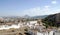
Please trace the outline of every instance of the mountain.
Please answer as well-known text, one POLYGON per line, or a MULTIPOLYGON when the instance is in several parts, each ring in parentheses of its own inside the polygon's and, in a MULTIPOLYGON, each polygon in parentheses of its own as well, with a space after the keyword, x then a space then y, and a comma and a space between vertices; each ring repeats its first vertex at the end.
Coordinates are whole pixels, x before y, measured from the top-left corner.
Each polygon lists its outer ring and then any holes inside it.
POLYGON ((26 18, 29 19, 27 18, 32 19, 30 18, 38 19, 38 18, 42 19, 48 16, 48 15, 39 16, 41 15, 37 16, 33 16, 26 15, 22 16, 22 18, 26 18))
POLYGON ((48 16, 49 15, 37 16, 33 16, 26 15, 22 16, 3 16, 3 18, 20 18, 31 19, 42 19, 48 16))
POLYGON ((32 16, 26 15, 21 18, 32 19, 42 19, 48 16, 49 15, 37 16, 32 16))
POLYGON ((47 25, 45 26, 52 26, 59 27, 60 25, 60 13, 55 13, 57 14, 53 14, 48 16, 41 21, 43 22, 47 25))
POLYGON ((23 18, 32 18, 28 15, 24 15, 24 16, 21 17, 23 18))
POLYGON ((48 16, 49 15, 45 15, 41 16, 37 16, 31 17, 37 19, 38 18, 42 19, 48 16))

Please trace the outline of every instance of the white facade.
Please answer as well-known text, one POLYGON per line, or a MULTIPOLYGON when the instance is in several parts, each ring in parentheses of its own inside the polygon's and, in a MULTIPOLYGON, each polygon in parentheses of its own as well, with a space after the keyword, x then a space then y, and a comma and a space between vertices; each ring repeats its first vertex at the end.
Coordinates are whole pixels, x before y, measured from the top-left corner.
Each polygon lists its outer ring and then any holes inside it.
POLYGON ((22 23, 18 23, 18 25, 12 24, 14 25, 8 26, 9 25, 4 25, 0 26, 0 30, 5 29, 15 28, 19 28, 24 26, 23 25, 22 23))
MULTIPOLYGON (((6 25, 2 25, 0 26, 0 30, 5 29, 15 28, 19 28, 24 26, 23 23, 18 23, 18 25, 13 24, 13 25, 10 26, 6 25)), ((28 21, 30 22, 26 23, 26 26, 29 26, 31 28, 33 25, 34 24, 38 22, 34 21, 28 21)))
POLYGON ((53 31, 48 32, 50 33, 47 32, 43 33, 37 32, 37 35, 53 35, 53 31))

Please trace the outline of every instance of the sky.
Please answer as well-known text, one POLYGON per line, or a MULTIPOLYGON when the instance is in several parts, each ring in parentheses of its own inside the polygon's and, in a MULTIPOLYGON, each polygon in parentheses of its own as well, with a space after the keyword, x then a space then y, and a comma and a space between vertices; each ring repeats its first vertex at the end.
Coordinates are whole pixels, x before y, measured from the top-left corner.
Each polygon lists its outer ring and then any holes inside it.
POLYGON ((43 15, 47 15, 51 14, 60 13, 60 0, 0 0, 0 16, 22 16, 26 15, 33 16, 43 15))

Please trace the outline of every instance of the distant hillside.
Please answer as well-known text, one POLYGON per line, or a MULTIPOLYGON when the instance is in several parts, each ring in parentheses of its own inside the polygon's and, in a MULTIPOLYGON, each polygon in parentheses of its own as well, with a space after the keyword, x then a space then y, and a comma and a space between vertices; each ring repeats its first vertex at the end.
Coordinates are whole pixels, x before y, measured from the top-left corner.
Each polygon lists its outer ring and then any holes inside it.
POLYGON ((35 16, 31 18, 36 18, 34 19, 38 18, 42 19, 48 16, 49 15, 45 15, 41 16, 35 16))
POLYGON ((21 18, 23 18, 27 20, 28 21, 37 20, 38 19, 42 19, 48 16, 49 15, 37 16, 30 16, 26 15, 21 18))
POLYGON ((58 14, 53 14, 48 16, 41 21, 43 22, 47 25, 45 26, 54 26, 59 27, 60 25, 60 13, 56 13, 58 14))
POLYGON ((38 18, 42 19, 48 16, 49 15, 37 16, 32 16, 26 15, 21 18, 24 18, 29 19, 33 18, 34 19, 38 19, 38 18))

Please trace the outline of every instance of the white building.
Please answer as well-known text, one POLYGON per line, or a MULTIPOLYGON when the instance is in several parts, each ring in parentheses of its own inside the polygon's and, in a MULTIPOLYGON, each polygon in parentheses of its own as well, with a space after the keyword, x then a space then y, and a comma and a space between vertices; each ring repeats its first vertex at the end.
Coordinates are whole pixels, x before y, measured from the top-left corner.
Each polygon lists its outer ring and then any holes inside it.
POLYGON ((47 32, 46 32, 42 33, 44 32, 40 33, 42 32, 37 32, 37 35, 53 35, 54 33, 55 32, 51 31, 49 33, 47 32))

